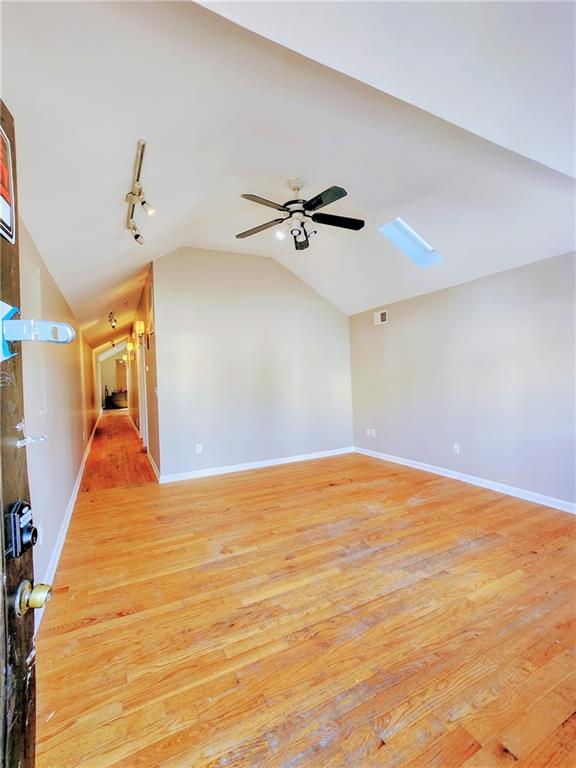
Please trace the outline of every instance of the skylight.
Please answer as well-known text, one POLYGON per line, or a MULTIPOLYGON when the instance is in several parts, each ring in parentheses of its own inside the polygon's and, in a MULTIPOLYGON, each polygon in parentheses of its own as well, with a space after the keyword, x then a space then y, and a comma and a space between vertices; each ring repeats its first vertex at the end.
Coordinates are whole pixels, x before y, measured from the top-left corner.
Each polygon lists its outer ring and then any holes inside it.
POLYGON ((380 228, 379 231, 398 248, 405 254, 420 268, 427 268, 439 263, 443 260, 440 254, 411 228, 402 218, 398 217, 380 228))

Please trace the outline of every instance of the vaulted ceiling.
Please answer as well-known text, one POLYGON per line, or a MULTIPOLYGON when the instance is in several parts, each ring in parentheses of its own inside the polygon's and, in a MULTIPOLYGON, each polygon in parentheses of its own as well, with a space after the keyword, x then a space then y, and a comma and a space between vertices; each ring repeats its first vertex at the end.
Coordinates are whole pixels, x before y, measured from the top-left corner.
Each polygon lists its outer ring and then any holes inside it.
POLYGON ((576 170, 574 118, 575 114, 576 71, 574 57, 574 31, 576 27, 576 5, 571 2, 427 2, 311 2, 201 2, 204 6, 265 37, 416 106, 480 136, 573 177, 576 170))
MULTIPOLYGON (((541 153, 536 142, 522 149, 495 135, 483 139, 481 127, 444 112, 442 120, 404 92, 399 98, 344 74, 349 51, 343 51, 341 66, 326 66, 241 27, 192 3, 3 3, 3 97, 16 119, 21 214, 48 266, 71 305, 89 341, 95 346, 110 336, 106 316, 113 309, 123 329, 131 320, 148 263, 183 245, 273 257, 346 312, 351 313, 573 250, 574 181, 556 168, 562 163, 541 153), (345 186, 350 196, 330 207, 330 212, 367 218, 360 234, 323 227, 307 251, 295 253, 288 241, 278 242, 270 230, 240 242, 234 234, 274 217, 274 212, 239 198, 246 191, 282 202, 291 196, 285 182, 296 175, 306 180, 305 197, 333 184, 345 186), (381 236, 377 228, 395 216, 402 216, 443 254, 443 264, 421 271, 381 236), (139 219, 147 244, 139 247, 124 230, 125 203, 138 138, 149 141, 142 180, 158 214, 139 219)), ((547 145, 561 144, 562 127, 544 126, 547 145)), ((468 86, 481 102, 487 84, 474 76, 468 86)), ((412 63, 415 84, 428 68, 427 59, 412 63)), ((493 125, 507 123, 498 108, 501 98, 493 104, 493 125)), ((478 46, 472 59, 490 59, 490 51, 478 46)), ((319 34, 319 52, 329 36, 319 34)), ((564 80, 548 87, 564 89, 564 80)), ((439 101, 450 103, 448 90, 439 101)), ((556 39, 547 42, 551 56, 556 39)), ((269 6, 258 4, 263 17, 269 6)), ((452 102, 462 100, 455 90, 452 102)))

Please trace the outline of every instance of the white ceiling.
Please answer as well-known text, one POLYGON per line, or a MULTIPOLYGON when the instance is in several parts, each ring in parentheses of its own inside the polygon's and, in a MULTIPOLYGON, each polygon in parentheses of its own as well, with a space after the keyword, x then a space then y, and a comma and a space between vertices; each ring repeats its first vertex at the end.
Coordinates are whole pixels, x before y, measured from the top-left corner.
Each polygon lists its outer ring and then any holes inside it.
POLYGON ((257 254, 277 259, 345 312, 352 313, 572 250, 574 187, 572 179, 257 36, 191 3, 3 3, 3 97, 16 118, 20 211, 40 251, 94 346, 109 338, 108 311, 115 311, 120 335, 132 317, 148 262, 184 245, 257 254), (295 175, 305 178, 307 197, 334 183, 348 188, 349 196, 325 211, 365 217, 368 225, 359 234, 323 227, 309 250, 296 253, 289 242, 277 242, 271 230, 240 242, 235 233, 273 218, 275 212, 239 198, 244 191, 284 202, 291 195, 284 182, 295 175), (380 225, 400 214, 444 255, 443 265, 420 271, 377 232, 380 225), (140 137, 149 140, 142 180, 158 215, 138 217, 147 245, 137 246, 123 228, 125 208, 123 199, 129 185, 136 142, 140 137))
POLYGON ((574 120, 576 86, 575 53, 576 4, 570 2, 316 2, 201 2, 204 6, 265 37, 427 111, 509 149, 573 176, 575 172, 575 143, 574 120))

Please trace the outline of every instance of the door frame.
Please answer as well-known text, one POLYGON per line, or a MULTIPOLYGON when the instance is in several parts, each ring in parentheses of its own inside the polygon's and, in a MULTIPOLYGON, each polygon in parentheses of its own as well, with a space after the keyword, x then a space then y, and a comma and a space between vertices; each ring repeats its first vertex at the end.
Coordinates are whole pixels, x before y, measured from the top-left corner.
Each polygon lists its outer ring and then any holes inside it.
MULTIPOLYGON (((98 388, 98 395, 100 402, 100 412, 104 411, 104 397, 101 365, 103 361, 120 353, 127 354, 127 339, 124 338, 120 341, 115 343, 115 347, 108 347, 108 348, 95 353, 95 365, 97 370, 98 388)), ((130 389, 129 374, 127 370, 127 382, 128 398, 130 389)))
POLYGON ((139 429, 140 435, 143 441, 143 445, 148 451, 148 429, 147 406, 146 366, 146 359, 145 346, 144 342, 140 342, 137 346, 137 364, 138 386, 139 429))

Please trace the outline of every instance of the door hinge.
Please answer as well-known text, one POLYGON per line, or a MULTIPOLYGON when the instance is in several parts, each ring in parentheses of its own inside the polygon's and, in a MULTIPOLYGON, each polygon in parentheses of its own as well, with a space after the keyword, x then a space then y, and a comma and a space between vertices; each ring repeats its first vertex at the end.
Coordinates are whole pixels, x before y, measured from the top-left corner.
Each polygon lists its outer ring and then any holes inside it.
POLYGON ((0 355, 0 362, 17 354, 11 350, 9 343, 17 341, 28 341, 67 344, 73 341, 76 336, 75 330, 70 323, 30 319, 12 319, 19 313, 19 309, 8 304, 0 301, 0 316, 2 328, 0 355))

